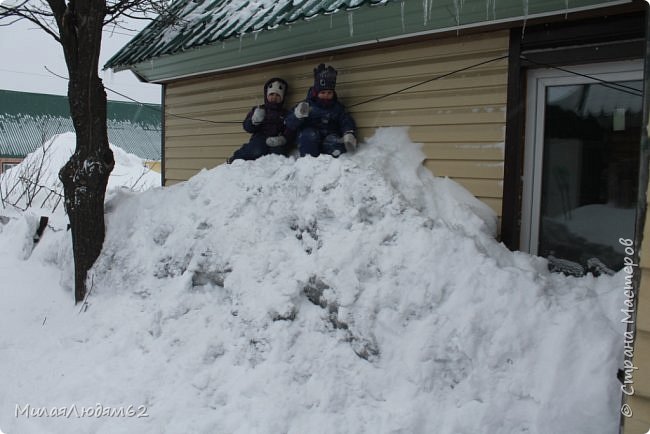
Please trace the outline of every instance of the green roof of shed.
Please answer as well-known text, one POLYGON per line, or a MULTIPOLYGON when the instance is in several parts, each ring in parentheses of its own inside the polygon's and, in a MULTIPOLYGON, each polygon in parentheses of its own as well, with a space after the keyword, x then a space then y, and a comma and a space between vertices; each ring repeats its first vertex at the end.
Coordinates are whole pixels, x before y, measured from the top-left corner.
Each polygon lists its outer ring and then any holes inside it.
POLYGON ((575 11, 626 3, 632 0, 183 0, 178 0, 171 5, 172 13, 179 19, 175 25, 156 19, 109 60, 104 67, 117 70, 130 69, 146 81, 161 82, 177 78, 246 66, 341 48, 374 44, 381 41, 487 24, 522 20, 549 15, 568 14, 575 11))
MULTIPOLYGON (((74 132, 67 97, 63 96, 0 90, 0 156, 5 157, 23 158, 37 148, 54 135, 66 132, 74 132)), ((109 142, 141 158, 149 160, 159 160, 161 156, 161 110, 158 104, 139 104, 127 102, 109 101, 107 105, 107 121, 109 142)))

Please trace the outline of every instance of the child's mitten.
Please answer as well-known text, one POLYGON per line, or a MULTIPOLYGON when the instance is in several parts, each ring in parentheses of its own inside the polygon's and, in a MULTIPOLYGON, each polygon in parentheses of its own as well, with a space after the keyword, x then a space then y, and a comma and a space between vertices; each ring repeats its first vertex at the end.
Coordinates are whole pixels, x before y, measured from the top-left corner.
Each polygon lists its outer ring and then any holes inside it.
POLYGON ((265 116, 265 109, 261 107, 256 107, 251 118, 251 122, 256 125, 261 123, 264 120, 265 116))
POLYGON ((303 101, 298 104, 297 105, 294 110, 294 115, 295 113, 296 118, 300 119, 305 118, 309 115, 310 109, 310 107, 308 103, 303 101))

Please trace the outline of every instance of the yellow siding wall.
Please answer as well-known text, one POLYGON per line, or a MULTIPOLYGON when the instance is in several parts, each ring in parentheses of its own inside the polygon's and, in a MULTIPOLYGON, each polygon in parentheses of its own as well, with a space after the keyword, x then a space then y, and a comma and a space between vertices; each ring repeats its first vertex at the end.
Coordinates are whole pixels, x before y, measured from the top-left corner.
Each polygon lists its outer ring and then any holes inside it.
MULTIPOLYGON (((639 268, 636 272, 641 272, 641 281, 638 295, 637 306, 636 328, 633 365, 639 369, 633 371, 633 378, 634 395, 626 400, 632 411, 632 417, 625 420, 624 429, 624 434, 647 434, 650 429, 650 213, 646 213, 639 268)), ((650 191, 650 186, 647 191, 650 191)))
MULTIPOLYGON (((165 183, 170 184, 187 179, 203 168, 210 168, 222 163, 250 136, 242 130, 241 122, 252 106, 262 103, 262 85, 269 77, 280 76, 289 82, 290 90, 287 107, 303 99, 312 83, 312 70, 320 62, 331 64, 339 71, 337 90, 340 100, 348 107, 375 97, 391 93, 444 74, 506 54, 508 49, 508 33, 504 31, 441 39, 433 39, 398 46, 361 50, 351 53, 331 55, 193 79, 181 80, 167 84, 165 98, 165 183), (216 122, 236 122, 231 124, 218 124, 187 119, 186 117, 199 118, 216 122)), ((371 136, 377 127, 392 126, 409 126, 411 140, 422 144, 428 158, 425 164, 436 176, 448 176, 456 180, 489 205, 500 215, 503 185, 503 168, 506 114, 507 58, 430 82, 390 97, 349 108, 359 127, 359 140, 371 136)))

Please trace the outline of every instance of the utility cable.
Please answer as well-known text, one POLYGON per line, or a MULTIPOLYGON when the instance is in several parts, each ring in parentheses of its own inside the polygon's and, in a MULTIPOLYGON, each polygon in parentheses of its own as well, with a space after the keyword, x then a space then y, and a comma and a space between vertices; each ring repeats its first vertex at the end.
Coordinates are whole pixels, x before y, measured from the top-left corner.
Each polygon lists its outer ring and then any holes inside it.
POLYGON ((519 59, 532 63, 532 64, 558 70, 567 73, 599 82, 602 85, 611 89, 641 97, 643 96, 643 92, 639 89, 618 83, 605 80, 586 74, 581 73, 557 66, 541 62, 535 61, 523 55, 519 59))
MULTIPOLYGON (((382 95, 348 106, 350 108, 355 107, 389 97, 428 83, 468 70, 487 64, 508 58, 508 55, 504 55, 467 66, 423 81, 389 93, 382 95)), ((188 120, 207 122, 217 124, 239 124, 242 122, 236 121, 214 121, 206 119, 196 118, 176 114, 167 112, 168 115, 188 120)), ((139 103, 138 101, 125 95, 111 89, 105 86, 106 89, 132 101, 139 103)), ((151 109, 161 111, 153 107, 150 107, 151 109)))
POLYGON ((484 65, 490 63, 508 58, 508 55, 504 55, 499 57, 498 57, 481 62, 440 75, 423 81, 387 94, 378 96, 355 104, 349 106, 350 108, 359 106, 367 103, 376 101, 414 88, 458 73, 484 65))
POLYGON ((155 111, 161 114, 167 114, 167 115, 187 120, 199 121, 217 124, 241 124, 241 121, 213 121, 208 119, 196 118, 191 117, 177 114, 169 112, 165 112, 162 110, 149 104, 142 103, 124 94, 114 90, 104 85, 104 88, 118 95, 128 99, 145 107, 155 111))
MULTIPOLYGON (((497 57, 448 72, 400 89, 389 93, 371 98, 349 106, 348 108, 356 107, 392 96, 437 80, 445 78, 455 74, 469 70, 491 63, 508 58, 508 54, 497 57)), ((521 55, 520 59, 536 65, 559 70, 563 72, 597 81, 604 86, 622 92, 638 96, 643 96, 643 92, 633 87, 614 82, 607 81, 590 75, 577 72, 557 66, 532 60, 528 57, 521 55)), ((108 87, 104 86, 106 90, 129 100, 151 110, 154 110, 162 115, 166 115, 182 119, 210 123, 219 125, 226 124, 241 124, 241 121, 216 121, 177 114, 169 111, 165 112, 151 104, 143 103, 135 99, 108 87)), ((59 75, 46 68, 50 73, 64 79, 69 80, 59 75)))
MULTIPOLYGON (((143 103, 129 96, 115 90, 105 85, 104 86, 105 89, 113 93, 129 100, 138 104, 143 107, 157 112, 162 115, 166 114, 170 116, 188 120, 198 121, 216 124, 241 124, 241 121, 214 121, 207 119, 195 118, 187 116, 180 115, 170 112, 165 112, 159 108, 155 107, 157 104, 151 104, 143 103)), ((51 74, 55 76, 65 80, 69 80, 69 78, 56 73, 51 70, 46 66, 44 68, 51 74)))

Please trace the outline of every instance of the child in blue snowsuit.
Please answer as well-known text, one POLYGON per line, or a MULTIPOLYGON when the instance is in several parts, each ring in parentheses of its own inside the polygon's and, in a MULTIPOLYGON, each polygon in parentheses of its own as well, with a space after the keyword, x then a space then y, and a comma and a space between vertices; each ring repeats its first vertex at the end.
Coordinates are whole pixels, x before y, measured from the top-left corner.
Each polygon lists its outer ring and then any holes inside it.
POLYGON ((272 78, 264 84, 264 104, 252 108, 247 115, 243 123, 244 130, 252 134, 250 140, 234 153, 227 162, 230 163, 236 159, 253 160, 265 155, 271 154, 288 155, 291 137, 286 134, 284 121, 288 112, 282 107, 288 87, 287 82, 280 78, 272 78))
POLYGON ((315 157, 321 154, 327 154, 337 157, 348 150, 352 151, 356 149, 357 141, 355 136, 356 126, 354 119, 346 112, 344 105, 339 102, 335 91, 337 72, 333 67, 320 64, 314 71, 314 84, 310 89, 306 100, 296 105, 294 109, 289 113, 285 122, 288 130, 298 134, 298 144, 300 156, 310 155, 315 157))

